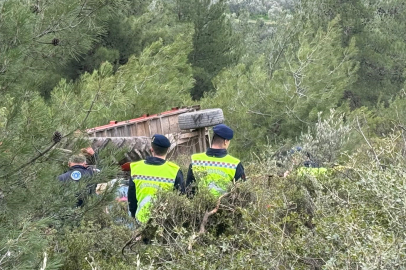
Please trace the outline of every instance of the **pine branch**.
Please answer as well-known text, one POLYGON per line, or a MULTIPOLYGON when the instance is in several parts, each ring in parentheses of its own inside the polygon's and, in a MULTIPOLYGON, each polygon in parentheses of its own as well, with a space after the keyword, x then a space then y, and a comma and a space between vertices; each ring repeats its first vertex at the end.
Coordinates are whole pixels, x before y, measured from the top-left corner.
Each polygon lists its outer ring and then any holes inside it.
MULTIPOLYGON (((38 39, 48 34, 62 31, 75 28, 81 24, 89 17, 94 13, 103 7, 104 6, 101 6, 92 10, 87 14, 80 20, 75 24, 72 23, 74 23, 73 20, 70 22, 68 26, 57 29, 55 29, 56 27, 60 25, 61 21, 59 21, 55 22, 52 26, 49 27, 41 33, 34 37, 33 40, 38 39)), ((86 1, 85 1, 76 17, 75 18, 75 19, 79 18, 84 8, 84 5, 88 2, 86 1)))
POLYGON ((273 63, 271 64, 270 69, 271 69, 270 76, 271 80, 273 77, 273 73, 274 75, 275 68, 280 59, 280 58, 284 52, 287 47, 286 45, 293 35, 293 31, 297 29, 293 29, 293 30, 291 30, 287 37, 283 40, 282 45, 282 47, 273 63))
MULTIPOLYGON (((0 176, 1 178, 6 177, 13 175, 17 172, 33 163, 38 159, 43 156, 47 153, 54 148, 55 145, 59 143, 59 141, 55 142, 43 151, 38 151, 40 150, 36 149, 39 153, 39 154, 27 162, 16 169, 4 175, 0 176)), ((96 101, 98 96, 99 96, 101 88, 101 83, 99 79, 99 85, 98 90, 85 117, 79 126, 75 129, 70 132, 66 135, 61 137, 61 139, 69 136, 82 127, 83 127, 89 116, 96 101)))
POLYGON ((55 142, 43 151, 38 154, 38 155, 16 169, 4 175, 0 176, 0 178, 8 177, 9 176, 13 175, 17 172, 24 168, 33 163, 39 158, 43 156, 48 152, 53 149, 53 147, 59 142, 55 142))
POLYGON ((42 154, 42 153, 35 145, 33 141, 32 143, 31 141, 32 145, 36 151, 40 154, 42 154))
POLYGON ((85 117, 79 126, 78 126, 73 130, 61 138, 65 138, 71 135, 77 130, 79 129, 80 130, 85 124, 89 116, 92 111, 92 109, 100 93, 101 89, 101 83, 99 78, 98 89, 96 95, 94 97, 85 117))

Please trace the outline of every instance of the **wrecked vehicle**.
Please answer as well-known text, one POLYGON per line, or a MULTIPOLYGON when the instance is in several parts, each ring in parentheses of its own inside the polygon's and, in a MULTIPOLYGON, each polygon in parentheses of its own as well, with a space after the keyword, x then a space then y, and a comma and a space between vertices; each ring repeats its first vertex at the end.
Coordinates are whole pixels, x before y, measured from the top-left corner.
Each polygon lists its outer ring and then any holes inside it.
MULTIPOLYGON (((129 150, 125 154, 125 158, 119 162, 123 172, 123 179, 120 180, 120 185, 117 197, 117 201, 127 201, 128 180, 130 180, 130 163, 144 159, 151 155, 150 151, 151 137, 155 134, 161 134, 166 136, 171 142, 171 146, 167 155, 168 159, 173 159, 180 155, 190 155, 200 152, 205 152, 210 145, 210 139, 208 127, 223 123, 224 119, 223 113, 221 109, 212 109, 200 110, 200 106, 190 106, 192 107, 172 108, 171 110, 152 115, 145 114, 137 118, 124 121, 111 121, 105 125, 88 129, 87 133, 93 149, 100 150, 110 145, 120 148, 125 147, 129 150)), ((96 190, 99 193, 106 189, 110 185, 105 183, 99 184, 96 190)), ((117 181, 114 179, 111 184, 117 181)))

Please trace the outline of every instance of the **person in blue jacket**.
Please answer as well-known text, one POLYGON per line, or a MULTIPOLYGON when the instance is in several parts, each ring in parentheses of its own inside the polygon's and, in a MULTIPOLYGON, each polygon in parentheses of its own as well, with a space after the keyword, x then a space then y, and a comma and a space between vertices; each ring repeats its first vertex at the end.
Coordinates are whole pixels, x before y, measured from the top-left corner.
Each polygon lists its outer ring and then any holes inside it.
MULTIPOLYGON (((95 171, 93 169, 86 166, 86 157, 80 154, 78 155, 74 155, 70 157, 68 164, 69 168, 68 171, 58 176, 58 180, 64 183, 74 182, 78 182, 84 179, 90 178, 94 175, 95 171)), ((83 205, 83 200, 82 196, 78 195, 78 200, 75 206, 79 207, 83 205)), ((88 189, 87 193, 93 193, 94 185, 88 185, 87 188, 88 189)))
POLYGON ((69 169, 68 171, 58 176, 58 179, 63 182, 72 181, 78 181, 85 177, 89 177, 93 176, 94 172, 94 170, 86 166, 86 157, 83 155, 75 155, 71 156, 68 163, 69 169))

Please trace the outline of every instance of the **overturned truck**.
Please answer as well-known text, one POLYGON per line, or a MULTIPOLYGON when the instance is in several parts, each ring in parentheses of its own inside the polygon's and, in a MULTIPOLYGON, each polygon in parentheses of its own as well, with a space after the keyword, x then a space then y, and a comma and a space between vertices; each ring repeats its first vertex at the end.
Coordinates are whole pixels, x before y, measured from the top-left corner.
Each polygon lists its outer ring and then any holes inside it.
POLYGON ((168 153, 168 158, 171 159, 181 154, 189 155, 199 152, 204 152, 210 144, 210 138, 207 127, 213 126, 217 124, 223 123, 224 119, 223 113, 221 109, 212 109, 200 110, 200 106, 190 106, 192 107, 172 108, 171 110, 152 115, 145 114, 140 117, 134 119, 123 121, 111 121, 105 125, 88 129, 87 132, 90 138, 93 149, 102 149, 107 146, 112 145, 119 148, 126 147, 128 150, 123 160, 119 161, 120 165, 126 164, 143 159, 151 155, 150 150, 151 137, 155 134, 164 134, 171 142, 171 147, 168 153))

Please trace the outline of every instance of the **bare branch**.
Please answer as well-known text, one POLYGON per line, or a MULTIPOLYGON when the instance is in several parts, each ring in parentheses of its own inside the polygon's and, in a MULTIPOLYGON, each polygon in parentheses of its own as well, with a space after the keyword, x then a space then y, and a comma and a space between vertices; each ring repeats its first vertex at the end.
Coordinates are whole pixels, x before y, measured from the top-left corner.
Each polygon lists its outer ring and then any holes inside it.
POLYGON ((124 246, 123 247, 121 252, 124 257, 125 255, 124 256, 124 251, 128 246, 132 246, 131 247, 137 242, 140 240, 141 240, 141 232, 142 231, 138 230, 134 232, 134 234, 130 240, 126 242, 124 246))
POLYGON ((204 234, 205 232, 205 227, 208 221, 209 217, 216 213, 219 209, 221 201, 221 199, 222 199, 227 196, 231 194, 231 192, 226 192, 228 193, 224 193, 222 196, 221 195, 217 201, 216 206, 216 207, 210 211, 206 211, 204 215, 203 219, 200 225, 199 235, 200 234, 204 234))
POLYGON ((47 265, 47 254, 48 253, 44 252, 44 257, 42 267, 41 266, 40 270, 45 270, 47 265))
POLYGON ((272 117, 274 115, 258 112, 250 110, 248 110, 247 113, 248 113, 264 116, 268 116, 272 117))
POLYGON ((378 166, 380 166, 380 164, 381 164, 379 159, 377 155, 375 150, 366 137, 361 128, 358 117, 357 116, 357 120, 358 130, 360 134, 361 134, 368 145, 371 149, 374 155, 378 166))
MULTIPOLYGON (((210 211, 206 211, 203 217, 203 219, 200 225, 200 228, 198 233, 193 234, 189 240, 188 250, 192 250, 192 248, 196 238, 205 233, 205 227, 207 224, 209 217, 215 214, 219 209, 221 202, 222 199, 228 196, 233 193, 233 192, 237 186, 238 185, 234 185, 230 192, 225 193, 218 198, 215 208, 214 208, 210 211)), ((233 181, 235 183, 234 178, 233 181)))

